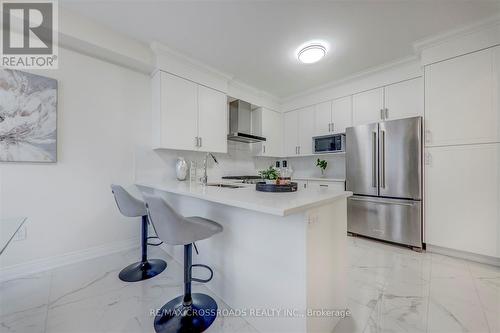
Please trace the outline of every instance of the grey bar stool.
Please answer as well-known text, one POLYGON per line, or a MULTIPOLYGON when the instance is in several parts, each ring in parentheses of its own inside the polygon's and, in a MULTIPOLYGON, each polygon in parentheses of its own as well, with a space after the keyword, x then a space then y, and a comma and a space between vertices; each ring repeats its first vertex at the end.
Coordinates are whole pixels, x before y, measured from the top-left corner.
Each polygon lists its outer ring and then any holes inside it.
POLYGON ((184 245, 184 295, 178 297, 165 304, 155 318, 154 325, 155 331, 161 333, 187 332, 191 333, 202 332, 208 328, 217 317, 217 304, 213 298, 205 294, 197 293, 191 294, 191 281, 206 283, 213 278, 213 272, 208 266, 199 264, 192 264, 192 244, 197 241, 205 239, 223 231, 223 227, 214 221, 200 217, 185 217, 179 214, 166 202, 162 198, 148 194, 144 194, 146 204, 151 222, 160 239, 164 242, 171 245, 184 245), (210 277, 206 279, 192 278, 192 267, 202 267, 210 270, 210 277))
POLYGON ((159 274, 167 267, 167 263, 160 259, 147 259, 148 233, 148 219, 146 207, 144 202, 134 197, 121 186, 112 184, 111 187, 117 206, 122 215, 129 217, 142 217, 142 231, 141 240, 142 254, 141 261, 132 264, 126 267, 119 273, 119 277, 122 281, 129 282, 135 282, 145 280, 153 277, 159 274))

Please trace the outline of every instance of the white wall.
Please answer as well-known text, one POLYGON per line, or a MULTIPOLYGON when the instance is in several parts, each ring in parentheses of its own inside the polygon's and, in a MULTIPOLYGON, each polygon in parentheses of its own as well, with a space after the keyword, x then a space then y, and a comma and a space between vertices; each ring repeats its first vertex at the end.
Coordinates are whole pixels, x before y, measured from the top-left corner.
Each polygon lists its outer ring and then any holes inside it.
MULTIPOLYGON (((328 167, 325 174, 325 178, 345 178, 345 155, 327 155, 284 158, 262 157, 254 157, 252 151, 252 145, 228 141, 228 154, 214 154, 220 163, 217 165, 209 159, 208 175, 209 181, 216 181, 220 180, 222 176, 235 175, 257 175, 258 171, 275 164, 276 161, 286 159, 294 171, 293 176, 300 177, 321 177, 321 170, 315 166, 317 158, 325 159, 328 163, 328 167)), ((150 145, 136 148, 136 179, 142 180, 153 179, 158 179, 171 180, 176 179, 175 166, 178 156, 183 157, 187 162, 195 160, 198 164, 198 176, 201 176, 201 170, 205 153, 185 151, 163 150, 151 150, 150 145)))
MULTIPOLYGON (((141 149, 136 149, 136 179, 160 179, 171 180, 176 179, 175 166, 178 157, 183 157, 187 162, 192 161, 196 161, 200 170, 202 168, 205 155, 203 152, 183 151, 158 149, 160 150, 152 150, 150 145, 141 149)), ((213 181, 220 180, 221 176, 234 175, 256 175, 258 170, 265 168, 274 163, 274 158, 253 157, 251 149, 251 145, 247 144, 228 141, 228 154, 214 154, 220 163, 216 165, 212 160, 209 160, 208 175, 209 181, 213 181)), ((202 174, 198 170, 198 177, 202 174)))
POLYGON ((134 153, 138 147, 151 144, 149 135, 151 101, 150 94, 150 78, 146 75, 64 49, 59 50, 59 70, 39 70, 34 73, 58 79, 58 162, 54 164, 10 163, 0 163, 0 217, 26 216, 29 220, 27 227, 27 240, 13 242, 1 257, 1 267, 24 263, 38 259, 59 256, 71 252, 139 237, 140 222, 121 217, 115 206, 109 186, 113 182, 126 184, 132 182, 134 177, 134 153))
POLYGON ((297 177, 316 178, 321 177, 321 170, 316 165, 317 159, 319 158, 328 162, 328 165, 324 177, 326 178, 345 179, 345 155, 341 154, 338 155, 330 154, 328 155, 309 156, 299 157, 292 157, 288 159, 288 163, 294 171, 293 176, 297 177))

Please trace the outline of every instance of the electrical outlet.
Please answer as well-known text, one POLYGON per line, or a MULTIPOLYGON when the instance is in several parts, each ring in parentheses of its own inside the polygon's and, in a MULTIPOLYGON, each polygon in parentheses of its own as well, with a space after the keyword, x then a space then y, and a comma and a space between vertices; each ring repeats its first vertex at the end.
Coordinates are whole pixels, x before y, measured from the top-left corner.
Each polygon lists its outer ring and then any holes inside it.
POLYGON ((27 226, 24 224, 23 224, 16 233, 13 238, 13 241, 22 241, 27 239, 27 226))

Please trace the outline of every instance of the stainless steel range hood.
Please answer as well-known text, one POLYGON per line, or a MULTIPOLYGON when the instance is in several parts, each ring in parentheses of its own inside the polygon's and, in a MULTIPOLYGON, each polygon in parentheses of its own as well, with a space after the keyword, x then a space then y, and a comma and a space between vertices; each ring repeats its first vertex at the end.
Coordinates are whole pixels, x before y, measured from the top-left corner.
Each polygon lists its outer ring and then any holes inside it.
POLYGON ((266 141, 266 138, 251 134, 251 104, 247 102, 240 100, 236 100, 229 103, 229 133, 227 137, 229 141, 234 141, 248 143, 254 143, 266 141))

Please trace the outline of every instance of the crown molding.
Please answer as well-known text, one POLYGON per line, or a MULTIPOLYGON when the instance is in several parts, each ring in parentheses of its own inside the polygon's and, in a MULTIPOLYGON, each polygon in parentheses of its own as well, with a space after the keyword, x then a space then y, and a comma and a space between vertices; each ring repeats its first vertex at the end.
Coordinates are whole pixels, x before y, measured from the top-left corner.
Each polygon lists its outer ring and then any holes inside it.
POLYGON ((340 79, 328 82, 328 83, 311 88, 299 93, 288 96, 281 99, 282 103, 286 103, 296 99, 304 97, 327 89, 331 89, 341 85, 373 75, 394 68, 408 64, 419 61, 417 55, 413 55, 408 57, 403 58, 374 67, 356 73, 340 79))
POLYGON ((156 56, 165 56, 176 60, 185 63, 185 64, 206 72, 210 74, 215 75, 228 81, 233 80, 233 75, 224 72, 207 65, 199 61, 156 41, 153 41, 150 46, 156 56))
POLYGON ((446 32, 427 38, 419 40, 413 43, 413 47, 416 53, 419 54, 424 50, 441 44, 450 41, 451 39, 455 39, 463 37, 472 34, 478 33, 486 29, 492 28, 500 24, 500 15, 495 15, 490 17, 456 29, 450 30, 446 32))
MULTIPOLYGON (((237 90, 243 91, 246 95, 250 94, 256 99, 252 104, 259 106, 264 106, 269 109, 280 112, 280 106, 282 102, 280 98, 243 82, 239 80, 234 79, 228 82, 230 96, 232 91, 236 95, 237 90)), ((240 97, 238 96, 231 96, 234 97, 240 97)))
MULTIPOLYGON (((177 67, 176 64, 187 67, 224 81, 228 87, 228 92, 232 87, 236 90, 244 91, 244 94, 252 96, 254 100, 248 100, 253 104, 260 106, 264 106, 262 100, 267 100, 273 103, 280 104, 281 100, 277 97, 273 95, 248 84, 236 79, 233 74, 221 71, 202 62, 186 55, 163 44, 155 41, 150 44, 150 48, 157 57, 155 66, 153 73, 159 70, 164 70, 163 65, 161 62, 161 57, 171 60, 176 63, 171 66, 173 68, 177 67)), ((172 73, 174 74, 178 74, 183 77, 182 73, 172 73)), ((169 73, 169 68, 165 70, 169 73)), ((192 80, 197 81, 194 77, 192 80)), ((238 96, 230 96, 234 98, 238 96)))

